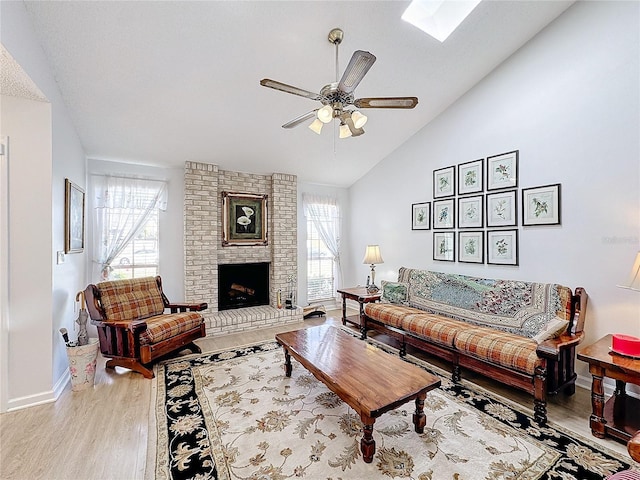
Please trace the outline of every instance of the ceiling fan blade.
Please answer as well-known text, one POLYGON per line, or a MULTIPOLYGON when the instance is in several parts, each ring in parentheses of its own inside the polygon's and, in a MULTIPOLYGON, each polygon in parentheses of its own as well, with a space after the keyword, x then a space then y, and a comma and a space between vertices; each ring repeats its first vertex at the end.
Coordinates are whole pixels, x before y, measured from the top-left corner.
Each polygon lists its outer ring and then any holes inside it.
POLYGON ((353 92, 356 87, 360 82, 376 60, 376 58, 372 53, 359 50, 354 52, 349 63, 346 68, 340 81, 338 86, 339 90, 348 93, 353 92))
POLYGON ((311 111, 300 116, 282 125, 282 128, 284 128, 288 129, 293 128, 306 121, 312 118, 316 115, 317 109, 312 111, 311 111))
POLYGON ((378 97, 376 98, 362 98, 354 100, 354 105, 358 108, 385 108, 408 109, 414 108, 418 103, 418 97, 378 97))
POLYGON ((268 79, 263 79, 260 81, 260 85, 288 93, 301 96, 307 98, 314 100, 320 100, 321 98, 320 94, 315 93, 296 87, 285 84, 274 80, 268 79))

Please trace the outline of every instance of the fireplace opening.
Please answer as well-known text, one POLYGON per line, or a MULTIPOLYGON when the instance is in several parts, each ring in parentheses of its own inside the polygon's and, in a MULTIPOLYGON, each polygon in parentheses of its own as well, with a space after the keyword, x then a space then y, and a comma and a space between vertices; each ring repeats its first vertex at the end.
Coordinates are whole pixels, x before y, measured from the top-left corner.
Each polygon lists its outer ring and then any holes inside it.
POLYGON ((269 305, 269 262, 262 262, 260 263, 230 264, 223 264, 218 266, 218 311, 265 305, 269 305))

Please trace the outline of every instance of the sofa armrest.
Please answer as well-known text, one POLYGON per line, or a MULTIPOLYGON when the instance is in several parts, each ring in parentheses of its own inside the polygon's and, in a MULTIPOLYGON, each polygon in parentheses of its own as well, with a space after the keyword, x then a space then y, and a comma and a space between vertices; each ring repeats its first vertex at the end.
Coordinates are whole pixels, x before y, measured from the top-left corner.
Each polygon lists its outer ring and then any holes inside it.
POLYGON ((583 331, 574 335, 570 335, 565 333, 555 338, 549 339, 539 344, 537 348, 538 357, 552 359, 559 359, 561 351, 570 348, 577 346, 582 340, 584 336, 583 331))
POLYGON ((171 309, 171 312, 174 313, 190 311, 202 311, 208 309, 208 304, 205 302, 197 304, 179 303, 169 303, 164 307, 171 309))
POLYGON ((586 317, 586 313, 588 301, 588 295, 584 287, 577 287, 575 290, 575 294, 573 297, 573 308, 572 306, 573 313, 571 321, 571 331, 577 334, 583 332, 586 317))

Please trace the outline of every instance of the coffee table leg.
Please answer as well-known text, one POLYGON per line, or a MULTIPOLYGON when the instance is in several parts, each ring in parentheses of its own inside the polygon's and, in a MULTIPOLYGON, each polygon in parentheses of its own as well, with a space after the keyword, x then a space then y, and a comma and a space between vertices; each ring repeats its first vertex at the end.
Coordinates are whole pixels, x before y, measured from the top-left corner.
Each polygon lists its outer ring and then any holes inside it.
POLYGON ((284 368, 286 377, 291 377, 292 371, 291 357, 287 349, 285 348, 284 347, 285 363, 284 368))
POLYGON ((424 428, 426 424, 426 416, 424 413, 424 402, 426 398, 426 393, 422 393, 415 399, 416 410, 413 416, 413 422, 415 426, 415 431, 420 434, 424 432, 424 428))
POLYGON ((363 459, 365 463, 371 463, 373 459, 375 452, 375 442, 372 436, 373 430, 374 418, 370 418, 364 415, 361 415, 361 419, 364 426, 363 427, 364 436, 361 440, 361 451, 363 455, 363 459))
POLYGON ((346 298, 345 294, 342 294, 342 324, 345 325, 346 325, 347 322, 346 317, 346 298))

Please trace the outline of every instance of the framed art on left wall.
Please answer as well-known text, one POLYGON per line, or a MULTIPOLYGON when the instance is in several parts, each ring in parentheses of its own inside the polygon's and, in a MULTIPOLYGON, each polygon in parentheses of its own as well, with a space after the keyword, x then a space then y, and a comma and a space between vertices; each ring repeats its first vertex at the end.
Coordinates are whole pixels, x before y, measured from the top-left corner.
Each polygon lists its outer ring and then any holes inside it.
POLYGON ((84 250, 85 194, 84 190, 66 178, 65 181, 65 253, 80 253, 84 250))

